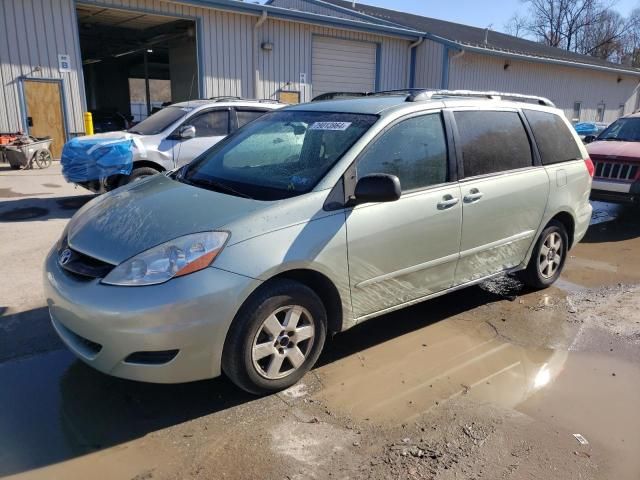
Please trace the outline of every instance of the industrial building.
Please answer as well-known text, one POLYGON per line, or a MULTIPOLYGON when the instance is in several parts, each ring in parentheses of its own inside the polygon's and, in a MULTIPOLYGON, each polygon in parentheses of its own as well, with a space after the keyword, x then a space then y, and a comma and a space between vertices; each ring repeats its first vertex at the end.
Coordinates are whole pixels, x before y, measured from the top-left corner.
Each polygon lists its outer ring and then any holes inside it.
POLYGON ((279 99, 290 102, 303 102, 328 91, 366 91, 412 87, 499 90, 544 95, 556 102, 571 119, 610 121, 637 108, 639 70, 547 47, 500 33, 340 0, 272 0, 265 5, 231 0, 0 0, 0 132, 28 131, 35 136, 53 136, 53 153, 57 156, 65 140, 84 133, 83 113, 91 110, 96 118, 118 116, 140 118, 139 93, 133 96, 134 80, 147 79, 145 113, 163 103, 219 96, 279 99))

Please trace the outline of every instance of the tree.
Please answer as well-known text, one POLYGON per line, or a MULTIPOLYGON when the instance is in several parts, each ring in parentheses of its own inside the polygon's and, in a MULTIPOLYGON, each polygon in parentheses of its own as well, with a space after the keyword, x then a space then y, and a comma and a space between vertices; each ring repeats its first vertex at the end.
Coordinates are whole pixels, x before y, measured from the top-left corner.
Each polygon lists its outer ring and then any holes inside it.
POLYGON ((527 20, 525 17, 518 14, 514 14, 504 26, 505 32, 512 36, 519 37, 523 37, 527 32, 527 20))
POLYGON ((546 45, 593 56, 621 63, 636 64, 640 59, 640 8, 636 10, 626 19, 611 7, 610 0, 521 0, 528 7, 526 16, 515 14, 505 26, 506 32, 516 36, 527 35, 546 45))

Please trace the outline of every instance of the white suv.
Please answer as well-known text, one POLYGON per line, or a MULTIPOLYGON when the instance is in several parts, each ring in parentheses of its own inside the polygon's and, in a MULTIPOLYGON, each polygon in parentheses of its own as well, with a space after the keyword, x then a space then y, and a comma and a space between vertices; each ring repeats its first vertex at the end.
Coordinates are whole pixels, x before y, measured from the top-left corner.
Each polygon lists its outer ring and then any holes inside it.
MULTIPOLYGON (((153 114, 127 131, 131 136, 138 147, 134 152, 132 173, 127 176, 119 175, 79 182, 67 177, 70 182, 78 184, 94 192, 104 192, 133 181, 187 164, 238 128, 270 111, 281 108, 287 105, 275 101, 267 100, 247 100, 235 97, 218 97, 206 100, 194 100, 173 104, 153 114)), ((123 132, 108 132, 91 137, 107 140, 122 138, 123 132)))

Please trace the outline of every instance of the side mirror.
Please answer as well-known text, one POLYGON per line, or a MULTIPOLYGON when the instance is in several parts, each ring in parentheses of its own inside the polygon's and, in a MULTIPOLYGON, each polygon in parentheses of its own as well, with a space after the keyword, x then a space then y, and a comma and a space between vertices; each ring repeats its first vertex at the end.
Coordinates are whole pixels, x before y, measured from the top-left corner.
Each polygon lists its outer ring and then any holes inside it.
POLYGON ((370 174, 359 179, 356 185, 353 198, 350 204, 354 205, 373 202, 392 202, 398 200, 401 196, 401 186, 398 177, 386 174, 370 174))
POLYGON ((584 140, 583 140, 585 144, 591 143, 596 140, 597 137, 594 135, 588 135, 586 136, 585 136, 584 140))
POLYGON ((196 134, 196 129, 194 126, 188 125, 183 125, 179 130, 178 135, 180 139, 184 140, 188 139, 195 138, 196 134))

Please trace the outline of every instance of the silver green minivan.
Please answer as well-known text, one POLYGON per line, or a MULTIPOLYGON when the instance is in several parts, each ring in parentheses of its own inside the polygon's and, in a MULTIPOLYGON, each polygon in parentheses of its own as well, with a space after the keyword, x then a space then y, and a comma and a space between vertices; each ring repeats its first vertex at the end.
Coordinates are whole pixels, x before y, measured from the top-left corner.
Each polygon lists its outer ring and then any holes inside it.
POLYGON ((381 93, 363 98, 317 102, 284 108, 251 122, 186 166, 118 189, 89 202, 74 216, 47 258, 44 273, 46 297, 53 326, 66 345, 85 362, 103 372, 123 378, 162 383, 184 382, 226 375, 241 388, 257 394, 277 391, 293 385, 315 364, 329 333, 343 331, 365 320, 506 273, 516 273, 531 288, 546 288, 560 276, 569 249, 584 237, 592 213, 589 198, 593 166, 581 142, 560 110, 546 99, 494 93, 443 91, 381 93))

